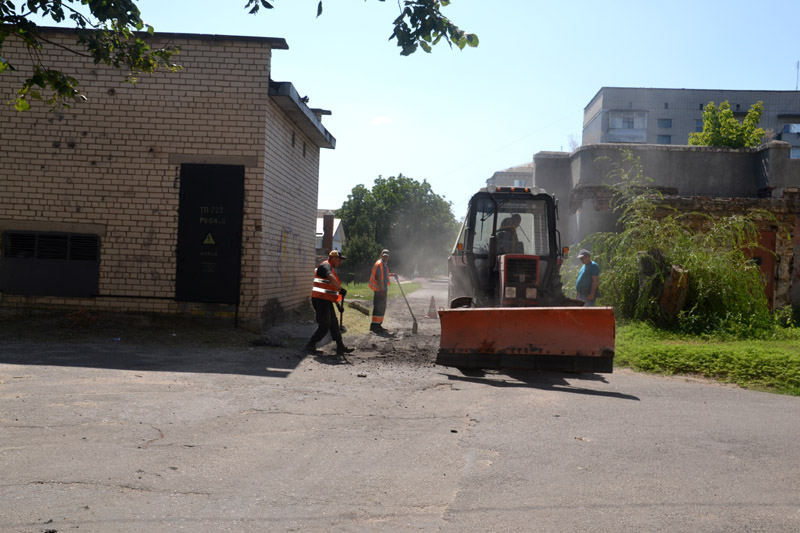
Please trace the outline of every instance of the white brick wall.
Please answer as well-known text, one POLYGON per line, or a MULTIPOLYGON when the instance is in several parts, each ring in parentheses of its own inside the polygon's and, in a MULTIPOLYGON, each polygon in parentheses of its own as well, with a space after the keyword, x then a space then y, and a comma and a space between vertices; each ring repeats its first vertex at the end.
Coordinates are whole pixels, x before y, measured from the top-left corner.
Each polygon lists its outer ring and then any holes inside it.
MULTIPOLYGON (((36 101, 28 112, 20 113, 7 105, 0 106, 0 230, 31 229, 101 233, 100 298, 84 299, 18 296, 0 293, 0 306, 76 306, 126 311, 185 312, 232 311, 224 306, 186 305, 174 301, 180 161, 246 163, 240 318, 247 323, 259 323, 266 307, 287 310, 303 305, 309 297, 314 260, 314 243, 318 184, 319 150, 268 97, 271 50, 266 40, 169 35, 169 42, 182 48, 177 61, 185 67, 180 72, 143 75, 134 86, 125 82, 121 73, 52 47, 43 52, 47 61, 79 79, 89 102, 73 104, 69 110, 49 112, 47 106, 36 101)), ((0 101, 11 101, 26 69, 0 76, 0 101)), ((6 40, 2 52, 13 62, 24 64, 27 55, 12 38, 6 40)), ((74 46, 71 34, 56 31, 50 38, 68 46, 74 46)))

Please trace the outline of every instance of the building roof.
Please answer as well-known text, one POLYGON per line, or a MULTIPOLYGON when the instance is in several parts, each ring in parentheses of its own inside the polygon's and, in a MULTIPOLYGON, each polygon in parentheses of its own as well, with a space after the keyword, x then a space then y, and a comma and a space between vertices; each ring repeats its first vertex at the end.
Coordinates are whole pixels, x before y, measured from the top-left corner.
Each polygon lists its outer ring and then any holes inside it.
POLYGON ((317 145, 321 148, 335 148, 336 140, 321 123, 321 115, 331 113, 320 109, 310 109, 305 102, 306 98, 301 98, 291 82, 277 82, 270 79, 269 88, 269 95, 297 127, 317 145))
MULTIPOLYGON (((144 38, 178 38, 192 40, 192 39, 209 41, 230 41, 261 42, 273 49, 288 50, 289 46, 284 38, 271 37, 243 36, 212 34, 179 33, 171 32, 156 32, 152 35, 146 32, 134 32, 135 35, 144 38)), ((75 34, 79 31, 75 28, 44 26, 38 26, 39 31, 50 33, 75 34)))
POLYGON ((650 91, 667 91, 672 92, 681 91, 725 93, 769 93, 778 94, 782 93, 791 94, 797 94, 799 91, 779 90, 766 90, 750 89, 744 90, 738 89, 734 90, 730 89, 703 89, 681 88, 665 88, 643 87, 627 87, 605 86, 600 88, 585 107, 584 112, 594 103, 604 90, 625 91, 637 91, 641 90, 650 91))

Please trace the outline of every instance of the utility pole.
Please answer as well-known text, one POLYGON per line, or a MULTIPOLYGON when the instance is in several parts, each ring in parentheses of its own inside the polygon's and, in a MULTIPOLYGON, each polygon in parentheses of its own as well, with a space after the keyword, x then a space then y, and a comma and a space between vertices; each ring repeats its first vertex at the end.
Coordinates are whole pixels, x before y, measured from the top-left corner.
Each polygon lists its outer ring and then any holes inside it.
POLYGON ((796 66, 797 75, 796 78, 796 91, 798 90, 798 86, 800 83, 800 61, 797 61, 796 66))

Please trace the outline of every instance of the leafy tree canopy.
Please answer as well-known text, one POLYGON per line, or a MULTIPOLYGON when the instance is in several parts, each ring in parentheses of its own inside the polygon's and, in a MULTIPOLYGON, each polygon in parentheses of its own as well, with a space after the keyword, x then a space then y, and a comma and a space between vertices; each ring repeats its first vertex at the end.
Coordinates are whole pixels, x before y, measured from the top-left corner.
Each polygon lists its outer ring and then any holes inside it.
POLYGON ((400 174, 396 177, 377 178, 371 190, 362 185, 355 186, 337 215, 342 221, 347 237, 347 243, 344 251, 347 258, 347 269, 355 274, 357 279, 368 277, 371 266, 379 257, 381 248, 388 248, 391 252, 391 270, 409 275, 415 271, 427 276, 445 268, 448 253, 455 238, 458 226, 450 208, 450 202, 433 192, 431 186, 424 180, 420 182, 400 174))
POLYGON ((706 146, 718 146, 734 148, 753 147, 761 144, 765 134, 764 129, 757 126, 763 113, 763 102, 760 101, 752 105, 744 119, 741 123, 736 119, 728 101, 723 101, 718 108, 712 100, 705 106, 703 114, 703 131, 691 133, 689 137, 689 145, 706 146))
MULTIPOLYGON (((154 28, 144 22, 135 0, 0 0, 0 74, 18 68, 4 57, 3 48, 6 39, 13 38, 20 39, 32 53, 34 63, 31 74, 23 82, 14 101, 16 109, 23 111, 30 107, 29 99, 45 100, 49 105, 68 107, 70 102, 85 99, 78 89, 78 80, 51 66, 45 64, 41 54, 43 43, 48 41, 33 18, 48 18, 57 23, 70 19, 77 31, 76 48, 70 50, 73 54, 90 56, 96 64, 101 63, 127 71, 129 81, 135 82, 137 74, 152 72, 161 68, 176 70, 181 67, 171 62, 179 50, 171 46, 152 50, 139 32, 154 33, 154 28)), ((394 21, 394 29, 389 39, 396 39, 402 55, 408 55, 420 48, 427 52, 442 40, 461 49, 479 45, 477 36, 463 31, 441 13, 441 7, 449 5, 451 0, 402 0, 401 13, 394 21)), ((257 14, 261 8, 273 9, 274 0, 247 0, 245 8, 251 14, 257 14)), ((317 17, 322 13, 322 0, 317 7, 317 17)))

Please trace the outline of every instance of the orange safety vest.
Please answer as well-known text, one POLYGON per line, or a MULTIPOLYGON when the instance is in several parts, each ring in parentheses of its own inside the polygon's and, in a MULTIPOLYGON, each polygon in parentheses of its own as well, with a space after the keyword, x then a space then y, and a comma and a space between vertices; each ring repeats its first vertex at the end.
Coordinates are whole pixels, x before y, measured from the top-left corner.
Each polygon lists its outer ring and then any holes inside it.
MULTIPOLYGON (((316 298, 326 300, 333 302, 338 302, 342 300, 342 297, 339 291, 328 279, 317 276, 317 271, 315 268, 315 275, 312 292, 312 298, 316 298)), ((330 266, 332 275, 337 282, 341 285, 341 283, 335 271, 328 261, 325 261, 319 265, 326 264, 330 266)))
POLYGON ((387 290, 390 283, 389 278, 388 268, 380 258, 374 265, 371 274, 369 282, 369 288, 375 292, 387 290))

